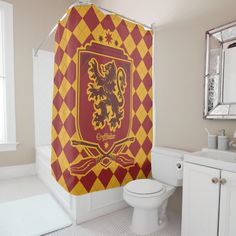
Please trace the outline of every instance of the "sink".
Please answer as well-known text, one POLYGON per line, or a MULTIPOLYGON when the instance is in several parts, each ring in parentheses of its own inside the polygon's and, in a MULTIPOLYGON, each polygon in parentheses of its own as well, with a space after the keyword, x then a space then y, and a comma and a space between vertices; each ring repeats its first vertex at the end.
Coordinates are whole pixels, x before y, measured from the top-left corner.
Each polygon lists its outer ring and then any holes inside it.
POLYGON ((203 150, 197 152, 185 154, 184 157, 184 161, 191 163, 207 166, 211 167, 228 171, 236 172, 236 152, 234 151, 225 151, 210 149, 201 149, 203 150))
POLYGON ((231 162, 235 162, 236 160, 236 152, 230 151, 213 150, 211 149, 203 149, 202 151, 196 152, 195 151, 194 155, 203 157, 212 159, 224 161, 231 162))

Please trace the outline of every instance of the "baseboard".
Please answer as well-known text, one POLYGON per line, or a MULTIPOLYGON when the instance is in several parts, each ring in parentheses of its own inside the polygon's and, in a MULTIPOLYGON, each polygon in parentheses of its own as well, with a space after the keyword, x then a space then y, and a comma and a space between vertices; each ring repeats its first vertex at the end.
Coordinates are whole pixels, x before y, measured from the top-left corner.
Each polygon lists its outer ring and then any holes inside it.
POLYGON ((31 163, 33 164, 29 164, 16 166, 0 167, 0 180, 4 180, 16 178, 21 177, 25 177, 29 176, 36 175, 36 167, 35 163, 31 163))

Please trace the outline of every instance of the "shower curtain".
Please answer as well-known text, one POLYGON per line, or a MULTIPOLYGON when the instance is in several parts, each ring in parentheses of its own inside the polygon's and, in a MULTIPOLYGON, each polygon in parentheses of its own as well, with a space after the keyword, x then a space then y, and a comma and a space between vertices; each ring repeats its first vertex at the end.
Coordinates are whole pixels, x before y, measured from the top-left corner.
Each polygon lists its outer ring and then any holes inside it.
POLYGON ((52 128, 52 174, 61 186, 67 191, 75 195, 79 195, 91 192, 122 186, 132 180, 149 177, 151 168, 150 159, 150 153, 152 146, 152 32, 139 25, 127 21, 116 15, 106 15, 94 5, 85 5, 83 6, 76 6, 68 10, 66 18, 59 22, 55 38, 55 67, 52 128))

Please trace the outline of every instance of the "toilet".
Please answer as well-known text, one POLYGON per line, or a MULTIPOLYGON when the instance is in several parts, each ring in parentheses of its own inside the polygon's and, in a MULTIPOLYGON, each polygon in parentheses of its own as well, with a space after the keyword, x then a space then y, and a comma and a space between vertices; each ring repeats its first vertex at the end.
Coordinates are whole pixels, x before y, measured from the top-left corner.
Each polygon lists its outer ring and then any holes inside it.
POLYGON ((180 150, 168 148, 160 147, 156 147, 152 149, 151 156, 152 175, 152 179, 141 179, 132 181, 127 184, 124 188, 123 193, 123 197, 127 204, 133 207, 133 213, 131 227, 132 232, 140 235, 144 235, 152 233, 161 229, 166 226, 167 222, 166 210, 169 197, 175 192, 176 187, 182 186, 182 163, 183 157, 186 152, 180 150))

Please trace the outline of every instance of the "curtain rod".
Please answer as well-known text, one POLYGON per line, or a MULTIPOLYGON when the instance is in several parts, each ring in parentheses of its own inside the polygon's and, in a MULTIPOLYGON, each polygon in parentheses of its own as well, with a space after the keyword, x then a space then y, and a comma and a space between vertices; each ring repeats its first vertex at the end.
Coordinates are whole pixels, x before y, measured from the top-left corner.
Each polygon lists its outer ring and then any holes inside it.
POLYGON ((127 17, 125 16, 120 14, 108 9, 98 6, 98 8, 109 13, 118 15, 119 16, 122 18, 123 18, 134 23, 136 23, 142 25, 142 26, 151 30, 152 30, 152 27, 148 25, 135 20, 127 17))
MULTIPOLYGON (((150 26, 146 24, 140 23, 140 22, 122 15, 111 10, 98 6, 97 6, 99 9, 107 12, 113 14, 115 14, 131 22, 142 25, 144 28, 153 29, 153 27, 152 27, 154 24, 151 26, 150 26)), ((51 36, 56 30, 58 25, 58 22, 51 30, 49 33, 45 38, 39 45, 36 49, 34 55, 35 56, 39 55, 38 54, 38 52, 41 48, 48 40, 51 36)), ((77 2, 73 4, 68 8, 70 9, 74 7, 75 6, 92 5, 97 5, 93 3, 80 1, 75 1, 77 2)), ((66 13, 61 17, 60 21, 62 21, 67 15, 67 13, 66 13)))

